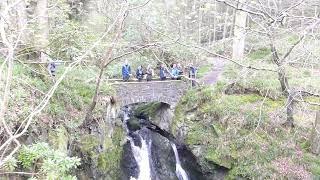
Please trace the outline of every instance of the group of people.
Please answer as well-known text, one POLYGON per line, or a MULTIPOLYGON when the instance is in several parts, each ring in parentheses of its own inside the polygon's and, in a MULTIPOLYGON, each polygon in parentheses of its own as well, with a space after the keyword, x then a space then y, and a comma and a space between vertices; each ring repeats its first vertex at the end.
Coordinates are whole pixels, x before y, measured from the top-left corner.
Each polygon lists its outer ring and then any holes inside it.
MULTIPOLYGON (((179 80, 184 74, 183 68, 182 68, 181 64, 172 64, 170 71, 165 65, 166 64, 161 64, 159 70, 159 74, 160 80, 165 80, 169 78, 173 79, 174 80, 179 80)), ((150 65, 149 64, 145 70, 140 64, 137 69, 135 75, 135 77, 139 80, 137 81, 141 81, 145 78, 147 81, 151 81, 154 75, 154 71, 150 65)), ((123 81, 129 81, 130 77, 132 76, 131 72, 131 68, 127 61, 125 61, 125 63, 122 67, 122 73, 123 81)), ((188 74, 189 78, 194 79, 196 78, 196 68, 190 64, 187 69, 188 69, 188 74)))

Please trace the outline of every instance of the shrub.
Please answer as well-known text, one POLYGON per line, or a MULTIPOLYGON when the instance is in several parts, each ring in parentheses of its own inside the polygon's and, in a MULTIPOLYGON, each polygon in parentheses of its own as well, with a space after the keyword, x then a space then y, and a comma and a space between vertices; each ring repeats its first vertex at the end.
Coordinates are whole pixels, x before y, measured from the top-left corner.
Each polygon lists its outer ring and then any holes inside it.
POLYGON ((69 157, 64 153, 54 150, 46 143, 38 143, 28 146, 24 146, 20 151, 18 157, 19 162, 23 168, 29 168, 33 165, 39 167, 40 171, 40 176, 44 176, 48 179, 74 179, 74 177, 69 175, 70 170, 80 165, 80 159, 76 157, 69 157))

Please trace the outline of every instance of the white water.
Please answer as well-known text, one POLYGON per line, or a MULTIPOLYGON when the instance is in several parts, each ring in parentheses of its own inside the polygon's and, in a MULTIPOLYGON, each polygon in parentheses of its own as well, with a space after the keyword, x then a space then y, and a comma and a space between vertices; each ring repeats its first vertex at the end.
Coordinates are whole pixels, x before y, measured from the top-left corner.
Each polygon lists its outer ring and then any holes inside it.
POLYGON ((151 171, 149 157, 149 148, 151 145, 151 141, 147 144, 146 140, 145 140, 139 135, 141 142, 141 147, 137 146, 135 146, 133 139, 130 137, 128 137, 132 150, 134 157, 138 165, 139 169, 139 174, 137 180, 151 180, 151 171))
POLYGON ((179 180, 189 180, 188 176, 184 169, 182 168, 179 157, 177 149, 175 144, 173 143, 171 143, 171 145, 173 149, 175 155, 176 163, 176 174, 179 180))
MULTIPOLYGON (((151 149, 150 149, 152 141, 151 140, 148 142, 139 135, 139 136, 141 143, 141 147, 135 145, 134 142, 133 138, 128 135, 127 138, 129 140, 131 147, 133 155, 138 165, 139 169, 139 174, 137 179, 133 177, 130 177, 130 180, 151 180, 151 172, 149 156, 151 149)), ((127 113, 124 113, 124 121, 127 133, 129 133, 129 130, 126 125, 128 120, 130 119, 130 118, 127 113)))

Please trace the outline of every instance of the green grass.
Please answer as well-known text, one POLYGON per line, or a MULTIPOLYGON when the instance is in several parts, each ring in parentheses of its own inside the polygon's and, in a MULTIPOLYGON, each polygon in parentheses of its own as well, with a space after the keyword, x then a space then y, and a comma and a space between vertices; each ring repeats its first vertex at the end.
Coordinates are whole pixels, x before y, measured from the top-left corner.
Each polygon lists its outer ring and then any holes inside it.
POLYGON ((261 48, 257 50, 252 52, 248 55, 248 58, 251 60, 260 60, 265 58, 271 54, 271 50, 268 48, 261 48))
MULTIPOLYGON (((91 102, 95 91, 95 81, 97 69, 96 67, 86 67, 76 66, 71 72, 67 74, 62 82, 61 82, 47 105, 40 115, 51 121, 63 120, 73 127, 78 127, 72 125, 71 120, 75 119, 79 125, 79 119, 85 115, 83 113, 91 102)), ((18 63, 15 62, 13 72, 13 81, 11 91, 11 98, 9 102, 9 111, 14 114, 9 114, 9 121, 15 122, 23 120, 44 97, 44 96, 54 84, 49 76, 41 76, 34 73, 36 67, 18 63), (16 111, 22 113, 14 113, 16 111), (18 118, 14 117, 18 115, 18 118)), ((113 95, 114 91, 111 86, 103 82, 100 89, 101 96, 113 95)), ((57 65, 57 71, 56 78, 59 78, 66 69, 64 65, 57 65)), ((98 102, 97 109, 102 108, 98 102)), ((46 74, 48 72, 44 71, 42 73, 46 74)))
POLYGON ((204 77, 204 76, 212 70, 212 65, 208 64, 209 65, 202 66, 198 69, 197 73, 197 77, 200 78, 204 77))
POLYGON ((227 178, 232 179, 240 176, 245 178, 254 179, 262 177, 265 179, 272 179, 275 177, 289 178, 295 175, 295 173, 286 175, 281 173, 278 168, 274 164, 278 159, 285 158, 290 159, 290 168, 304 164, 303 169, 304 173, 311 173, 317 176, 320 170, 318 160, 313 160, 311 155, 308 151, 308 145, 309 141, 305 138, 307 129, 296 128, 292 131, 288 131, 273 123, 273 116, 277 111, 285 106, 285 99, 281 98, 274 100, 255 94, 230 95, 226 95, 216 90, 216 87, 220 88, 221 84, 215 87, 207 87, 200 89, 194 89, 188 92, 182 99, 175 112, 175 118, 173 124, 173 132, 177 133, 180 127, 188 127, 186 138, 186 143, 191 147, 202 147, 203 151, 199 157, 203 166, 210 166, 212 163, 232 169, 227 178), (191 107, 198 107, 193 112, 196 118, 189 118, 189 111, 191 107), (304 150, 302 155, 308 158, 301 159, 297 149, 300 149, 300 145, 304 150))

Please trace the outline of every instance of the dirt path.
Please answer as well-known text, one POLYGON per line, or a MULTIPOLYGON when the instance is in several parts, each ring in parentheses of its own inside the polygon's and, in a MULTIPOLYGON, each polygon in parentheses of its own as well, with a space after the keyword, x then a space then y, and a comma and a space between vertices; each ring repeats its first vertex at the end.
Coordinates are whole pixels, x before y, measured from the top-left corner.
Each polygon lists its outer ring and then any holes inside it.
POLYGON ((200 82, 204 84, 208 85, 216 83, 218 79, 223 72, 225 64, 226 64, 226 60, 225 60, 221 58, 210 58, 210 61, 213 62, 213 68, 211 72, 210 72, 200 79, 200 82))

